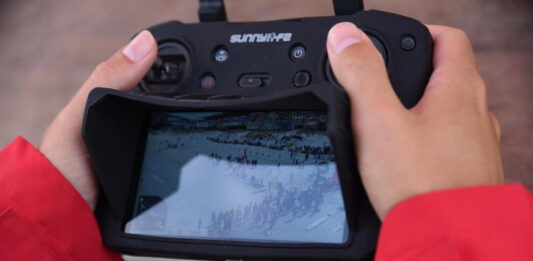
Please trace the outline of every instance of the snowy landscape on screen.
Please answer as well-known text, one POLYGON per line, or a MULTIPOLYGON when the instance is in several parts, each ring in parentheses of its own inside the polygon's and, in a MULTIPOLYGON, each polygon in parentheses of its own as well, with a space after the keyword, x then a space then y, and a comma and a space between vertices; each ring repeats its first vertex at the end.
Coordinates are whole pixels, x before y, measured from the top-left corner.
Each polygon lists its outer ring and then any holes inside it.
POLYGON ((345 243, 347 235, 346 216, 332 148, 325 130, 324 118, 322 114, 293 112, 284 114, 267 113, 263 115, 228 115, 212 113, 169 113, 153 117, 146 144, 134 209, 134 218, 126 224, 125 233, 160 236, 165 237, 263 242, 345 243), (253 125, 260 120, 261 124, 253 125))

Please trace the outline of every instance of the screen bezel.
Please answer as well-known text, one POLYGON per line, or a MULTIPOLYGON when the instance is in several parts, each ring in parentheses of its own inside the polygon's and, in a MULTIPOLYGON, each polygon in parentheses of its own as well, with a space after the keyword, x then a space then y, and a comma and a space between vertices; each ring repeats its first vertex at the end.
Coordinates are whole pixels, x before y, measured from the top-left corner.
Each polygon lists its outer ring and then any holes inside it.
POLYGON ((228 258, 241 259, 318 259, 322 260, 331 258, 357 260, 369 258, 375 249, 380 223, 367 198, 357 171, 353 137, 351 130, 349 102, 347 95, 340 87, 330 86, 312 85, 305 88, 273 93, 265 96, 248 97, 239 99, 195 100, 176 99, 137 95, 104 88, 96 88, 89 94, 82 130, 82 135, 86 143, 102 191, 95 212, 104 243, 111 248, 127 254, 169 257, 212 259, 228 258), (122 228, 131 182, 138 153, 145 151, 139 149, 145 138, 146 117, 152 112, 252 111, 314 111, 312 110, 327 111, 328 118, 327 133, 331 140, 335 155, 349 229, 346 245, 315 243, 298 244, 276 243, 256 243, 192 239, 179 239, 137 235, 124 233, 122 228))
MULTIPOLYGON (((353 239, 352 234, 358 231, 352 230, 350 224, 346 206, 345 193, 340 181, 340 187, 347 221, 346 226, 343 230, 345 241, 344 243, 302 242, 269 242, 236 240, 216 239, 204 239, 180 237, 169 237, 129 233, 125 232, 127 222, 133 218, 139 184, 138 184, 141 174, 144 156, 146 149, 146 144, 151 121, 151 117, 153 113, 176 113, 199 112, 236 112, 237 110, 222 110, 217 111, 209 110, 185 111, 172 110, 152 111, 143 115, 142 124, 143 127, 140 134, 140 138, 136 152, 136 159, 131 182, 128 190, 127 203, 121 224, 121 232, 126 236, 130 237, 172 242, 187 243, 197 242, 199 244, 211 244, 224 245, 247 246, 263 247, 280 246, 289 248, 314 247, 344 248, 350 245, 353 239)), ((287 110, 280 109, 276 110, 238 110, 239 112, 264 112, 268 113, 273 112, 322 112, 328 117, 326 126, 330 126, 330 119, 327 110, 319 109, 311 110, 307 109, 303 110, 287 110)), ((335 148, 333 144, 332 139, 329 135, 326 127, 325 133, 328 137, 335 153, 335 148)), ((335 155, 335 165, 338 166, 337 160, 337 156, 335 155)))

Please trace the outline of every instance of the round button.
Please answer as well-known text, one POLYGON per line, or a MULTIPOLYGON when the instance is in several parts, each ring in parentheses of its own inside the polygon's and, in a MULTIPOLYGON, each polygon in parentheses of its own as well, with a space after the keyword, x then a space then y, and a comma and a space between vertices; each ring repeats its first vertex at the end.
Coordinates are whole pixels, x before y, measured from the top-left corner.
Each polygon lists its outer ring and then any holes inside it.
POLYGON ((311 76, 309 72, 305 71, 300 71, 296 73, 293 78, 293 82, 294 86, 298 88, 308 86, 311 80, 311 76))
POLYGON ((214 76, 210 74, 207 74, 203 76, 200 82, 200 85, 201 89, 208 90, 214 87, 216 82, 214 76))
POLYGON ((227 50, 223 47, 218 47, 214 52, 213 57, 215 61, 219 62, 223 62, 227 60, 229 56, 229 54, 227 50))
POLYGON ((415 41, 414 37, 410 36, 404 36, 401 41, 401 48, 406 51, 408 51, 414 49, 416 45, 416 41, 415 41))
POLYGON ((301 45, 297 45, 293 47, 290 52, 290 56, 292 60, 297 61, 303 59, 306 55, 306 48, 301 45))

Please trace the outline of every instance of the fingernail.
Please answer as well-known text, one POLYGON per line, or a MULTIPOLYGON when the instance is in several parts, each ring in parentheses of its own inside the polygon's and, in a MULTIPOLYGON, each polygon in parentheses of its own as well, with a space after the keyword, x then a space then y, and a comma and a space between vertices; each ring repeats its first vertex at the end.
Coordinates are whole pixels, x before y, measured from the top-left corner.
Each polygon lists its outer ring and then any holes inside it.
POLYGON ((121 52, 131 61, 136 62, 140 60, 146 56, 150 51, 153 47, 155 42, 150 32, 145 30, 140 33, 132 40, 130 42, 121 52))
POLYGON ((348 47, 357 43, 361 42, 362 38, 362 31, 356 27, 353 23, 345 22, 337 24, 331 28, 328 34, 328 38, 327 43, 332 51, 336 54, 341 52, 348 47))

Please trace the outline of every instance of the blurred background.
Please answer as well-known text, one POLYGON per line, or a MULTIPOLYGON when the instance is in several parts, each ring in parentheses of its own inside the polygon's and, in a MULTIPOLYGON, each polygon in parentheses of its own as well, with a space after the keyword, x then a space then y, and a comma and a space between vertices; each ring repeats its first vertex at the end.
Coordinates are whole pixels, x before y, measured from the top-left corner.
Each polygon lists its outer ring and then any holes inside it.
MULTIPOLYGON (((94 67, 128 42, 132 35, 147 26, 174 19, 184 22, 197 22, 198 0, 159 0, 143 1, 139 0, 117 1, 96 0, 88 1, 26 1, 2 0, 0 7, 0 149, 20 134, 37 146, 47 126, 89 75, 94 67)), ((507 182, 520 182, 533 189, 533 0, 402 0, 366 0, 366 9, 379 9, 412 17, 424 23, 449 25, 463 29, 470 36, 477 57, 480 71, 488 86, 489 107, 500 121, 503 130, 501 143, 507 182)), ((310 16, 328 16, 333 14, 331 0, 225 0, 229 21, 257 21, 310 16)))
MULTIPOLYGON (((0 149, 20 134, 37 146, 47 126, 89 75, 94 67, 128 42, 132 35, 147 26, 174 19, 186 22, 197 22, 198 0, 159 0, 143 1, 139 0, 117 1, 94 0, 90 1, 26 1, 2 0, 0 7, 0 149)), ((379 9, 412 17, 424 23, 449 25, 463 29, 471 38, 481 72, 488 86, 489 107, 500 121, 502 128, 502 150, 507 182, 520 182, 533 189, 533 1, 527 0, 402 0, 366 0, 366 9, 379 9)), ((229 21, 256 21, 311 16, 333 16, 332 0, 225 0, 229 21)))

